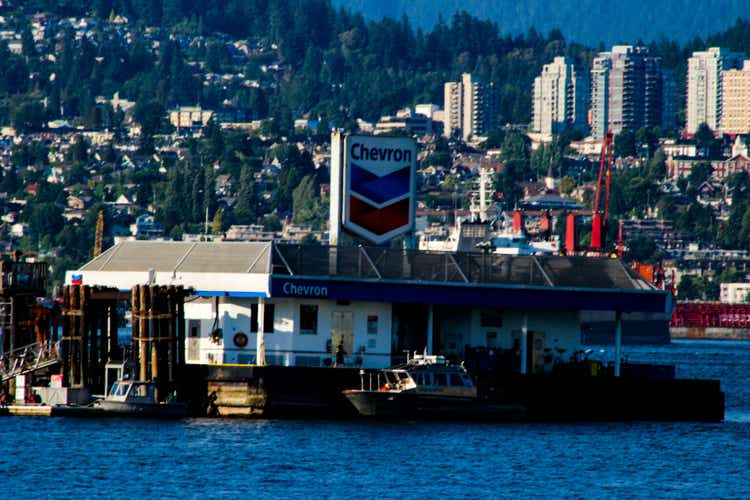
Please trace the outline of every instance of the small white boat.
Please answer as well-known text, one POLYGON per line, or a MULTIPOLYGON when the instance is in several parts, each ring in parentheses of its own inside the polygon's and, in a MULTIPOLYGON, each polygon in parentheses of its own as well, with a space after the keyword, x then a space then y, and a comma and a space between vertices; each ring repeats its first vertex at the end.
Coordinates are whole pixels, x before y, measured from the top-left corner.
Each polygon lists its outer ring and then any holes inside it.
POLYGON ((108 395, 103 399, 98 400, 93 403, 93 408, 99 408, 106 412, 125 415, 172 418, 184 417, 187 413, 187 407, 185 403, 171 402, 159 402, 156 398, 156 387, 154 382, 127 380, 118 380, 112 386, 108 395))
POLYGON ((181 418, 187 416, 187 404, 178 402, 159 402, 156 397, 156 387, 154 382, 129 380, 117 380, 112 386, 108 394, 103 399, 99 399, 86 406, 64 405, 58 405, 53 408, 53 414, 60 416, 88 416, 92 417, 103 416, 152 418, 181 418))
POLYGON ((526 412, 525 405, 518 403, 507 403, 486 401, 478 399, 475 385, 463 366, 449 365, 442 356, 415 356, 403 366, 382 370, 376 373, 361 372, 361 388, 342 391, 344 395, 362 416, 385 418, 416 418, 501 420, 522 418, 526 412))

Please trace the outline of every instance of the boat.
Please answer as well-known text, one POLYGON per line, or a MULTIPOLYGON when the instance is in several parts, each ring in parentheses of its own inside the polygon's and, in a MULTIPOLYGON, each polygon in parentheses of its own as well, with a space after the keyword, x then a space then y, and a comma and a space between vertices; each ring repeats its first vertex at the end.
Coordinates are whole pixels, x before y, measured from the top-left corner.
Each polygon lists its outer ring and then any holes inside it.
POLYGON ((155 382, 130 380, 117 380, 113 384, 108 394, 104 398, 96 400, 86 406, 66 405, 58 405, 53 408, 53 414, 61 416, 106 416, 152 418, 181 418, 187 416, 187 407, 185 403, 171 401, 167 402, 159 402, 156 397, 156 387, 155 382))
POLYGON ((416 355, 404 365, 373 372, 360 371, 361 384, 359 389, 349 389, 342 392, 361 416, 380 418, 434 419, 501 420, 522 419, 526 414, 526 407, 523 403, 490 401, 478 397, 476 387, 463 365, 449 364, 443 356, 416 355))

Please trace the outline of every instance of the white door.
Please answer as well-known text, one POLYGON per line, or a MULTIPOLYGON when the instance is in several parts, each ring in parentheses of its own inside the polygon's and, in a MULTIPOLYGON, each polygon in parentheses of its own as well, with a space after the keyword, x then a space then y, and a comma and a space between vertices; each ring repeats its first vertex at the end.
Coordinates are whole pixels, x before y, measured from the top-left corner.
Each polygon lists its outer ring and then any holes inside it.
POLYGON ((333 311, 332 316, 331 343, 332 348, 331 353, 334 357, 338 346, 343 340, 343 347, 346 353, 347 358, 351 356, 353 352, 353 313, 346 311, 333 311))

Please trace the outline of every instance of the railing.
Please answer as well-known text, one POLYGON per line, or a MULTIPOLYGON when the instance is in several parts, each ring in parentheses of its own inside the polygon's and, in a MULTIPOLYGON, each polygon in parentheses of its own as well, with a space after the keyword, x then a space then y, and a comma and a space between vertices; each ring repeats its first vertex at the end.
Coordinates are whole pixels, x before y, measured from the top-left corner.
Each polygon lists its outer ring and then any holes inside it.
POLYGON ((480 283, 520 285, 636 289, 648 289, 649 285, 635 273, 624 268, 618 260, 581 257, 566 257, 518 256, 464 252, 435 252, 368 247, 337 247, 277 244, 273 256, 273 274, 305 276, 318 276, 386 280, 408 280, 461 283, 480 283))
POLYGON ((4 354, 0 359, 0 380, 5 381, 19 375, 31 372, 54 364, 60 362, 60 341, 56 342, 36 343, 15 349, 4 354))

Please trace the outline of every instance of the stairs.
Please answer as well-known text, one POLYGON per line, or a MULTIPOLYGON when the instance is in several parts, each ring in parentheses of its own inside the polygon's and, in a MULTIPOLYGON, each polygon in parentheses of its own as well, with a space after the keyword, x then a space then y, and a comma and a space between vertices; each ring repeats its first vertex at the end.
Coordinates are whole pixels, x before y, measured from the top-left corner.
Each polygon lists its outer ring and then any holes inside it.
POLYGON ((17 376, 33 372, 40 369, 51 366, 60 362, 60 354, 59 343, 36 343, 18 348, 8 353, 4 354, 0 360, 0 381, 4 382, 17 376))

